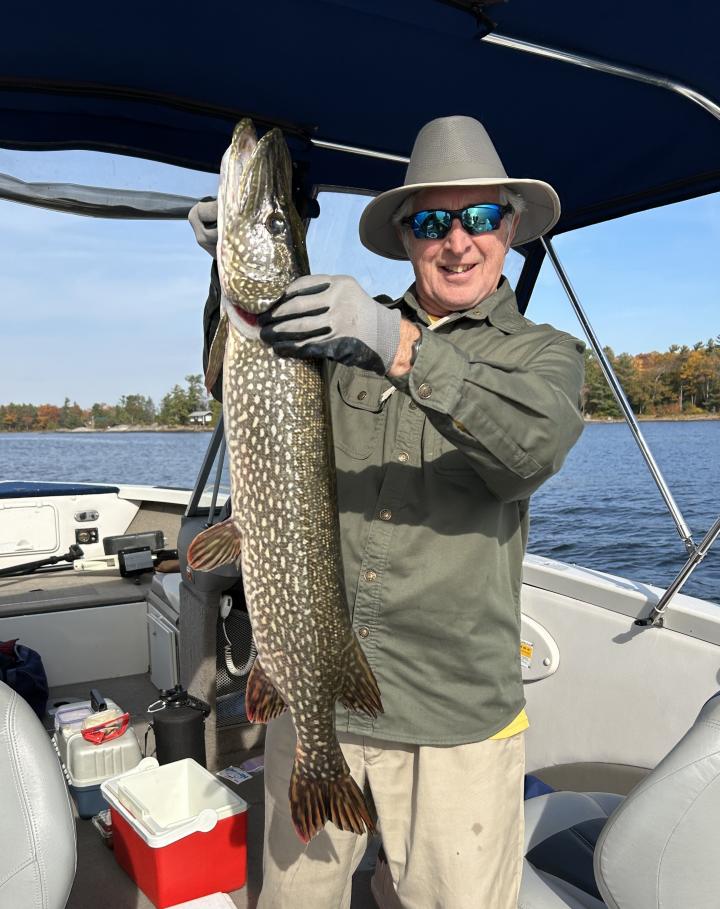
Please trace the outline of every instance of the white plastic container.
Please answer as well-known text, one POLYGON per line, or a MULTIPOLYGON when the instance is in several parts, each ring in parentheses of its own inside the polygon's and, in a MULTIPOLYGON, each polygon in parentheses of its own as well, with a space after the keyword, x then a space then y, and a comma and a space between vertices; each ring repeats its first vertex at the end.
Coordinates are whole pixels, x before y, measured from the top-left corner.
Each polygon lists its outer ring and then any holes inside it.
POLYGON ((71 784, 77 787, 95 786, 107 779, 138 766, 142 756, 138 740, 132 727, 128 727, 124 734, 101 744, 94 744, 86 740, 79 731, 68 734, 56 734, 55 739, 58 752, 71 784))
MULTIPOLYGON (((53 739, 70 791, 76 803, 80 817, 89 818, 106 808, 107 804, 100 790, 100 784, 105 780, 136 767, 142 759, 139 743, 132 727, 128 727, 123 735, 100 744, 95 744, 83 738, 81 731, 83 720, 92 713, 90 701, 68 704, 58 709, 55 719, 55 732, 53 739)), ((112 700, 106 700, 108 708, 120 709, 112 700)))
MULTIPOLYGON (((79 731, 85 718, 89 716, 93 711, 90 699, 65 704, 57 708, 55 715, 54 724, 55 732, 63 733, 68 738, 71 733, 79 731)), ((108 709, 120 709, 116 703, 110 699, 106 699, 105 702, 108 709)))

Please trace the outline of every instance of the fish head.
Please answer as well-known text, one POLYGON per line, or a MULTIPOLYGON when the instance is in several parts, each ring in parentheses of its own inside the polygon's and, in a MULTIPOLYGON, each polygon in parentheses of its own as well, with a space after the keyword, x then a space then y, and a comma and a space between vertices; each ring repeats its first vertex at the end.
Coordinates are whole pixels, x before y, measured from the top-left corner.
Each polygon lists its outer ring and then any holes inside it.
POLYGON ((303 225, 292 201, 292 164, 286 143, 280 129, 271 129, 255 144, 246 160, 237 165, 238 155, 250 146, 244 133, 244 142, 234 152, 235 136, 228 152, 226 172, 220 186, 222 217, 218 255, 218 265, 222 289, 226 298, 246 321, 253 325, 257 316, 271 307, 282 295, 286 287, 296 278, 309 272, 303 225))

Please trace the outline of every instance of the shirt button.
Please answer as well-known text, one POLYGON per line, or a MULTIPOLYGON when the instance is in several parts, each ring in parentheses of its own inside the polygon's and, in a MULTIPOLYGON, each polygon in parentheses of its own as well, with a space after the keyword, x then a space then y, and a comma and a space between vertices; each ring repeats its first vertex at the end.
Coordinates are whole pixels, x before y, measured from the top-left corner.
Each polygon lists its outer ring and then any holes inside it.
POLYGON ((379 518, 384 521, 390 521, 392 517, 392 511, 386 508, 379 511, 379 518))
POLYGON ((411 410, 415 410, 419 407, 418 406, 415 402, 411 400, 409 403, 409 409, 411 410))
POLYGON ((365 580, 369 582, 374 582, 377 578, 377 574, 373 569, 369 569, 365 571, 365 580))
POLYGON ((363 400, 367 397, 367 391, 363 390, 361 390, 357 395, 357 399, 362 401, 363 400))
POLYGON ((419 387, 417 392, 419 397, 423 399, 426 399, 430 397, 432 393, 432 389, 430 385, 426 383, 422 383, 419 387))
POLYGON ((370 631, 367 626, 360 626, 358 630, 358 634, 360 638, 365 639, 369 637, 370 631))
POLYGON ((398 455, 397 457, 399 462, 404 463, 406 463, 409 459, 409 455, 406 451, 401 451, 398 455))

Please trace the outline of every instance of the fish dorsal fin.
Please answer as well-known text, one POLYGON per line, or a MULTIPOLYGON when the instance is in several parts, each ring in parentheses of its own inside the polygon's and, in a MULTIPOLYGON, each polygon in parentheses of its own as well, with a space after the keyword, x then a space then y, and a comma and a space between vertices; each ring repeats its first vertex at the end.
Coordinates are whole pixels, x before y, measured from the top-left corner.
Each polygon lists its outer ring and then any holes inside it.
POLYGON ((345 678, 343 688, 339 699, 346 708, 362 712, 372 717, 383 712, 383 708, 379 688, 373 672, 357 639, 353 634, 351 646, 347 650, 345 665, 345 678))
POLYGON ((285 711, 287 706, 283 698, 265 671, 258 658, 256 659, 251 670, 246 686, 246 715, 251 722, 260 723, 267 723, 285 711))
POLYGON ((187 556, 188 564, 191 569, 199 571, 209 571, 219 566, 233 562, 239 563, 241 552, 241 534, 232 516, 221 523, 215 524, 198 534, 189 546, 187 556))
POLYGON ((207 368, 205 374, 205 387, 210 394, 215 385, 222 371, 228 333, 229 319, 227 313, 223 310, 213 339, 208 357, 207 368))

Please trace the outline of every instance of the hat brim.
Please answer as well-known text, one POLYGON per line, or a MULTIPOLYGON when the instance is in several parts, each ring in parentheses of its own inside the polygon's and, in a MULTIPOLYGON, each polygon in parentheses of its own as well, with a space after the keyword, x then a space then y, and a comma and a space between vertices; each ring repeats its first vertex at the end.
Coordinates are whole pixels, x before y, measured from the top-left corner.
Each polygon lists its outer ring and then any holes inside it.
POLYGON ((512 246, 521 246, 547 233, 557 222, 560 216, 560 202, 556 192, 550 185, 542 181, 529 179, 469 178, 445 182, 434 182, 405 185, 382 193, 370 202, 363 212, 359 225, 360 239, 364 246, 373 252, 390 259, 407 260, 408 256, 392 218, 406 197, 424 189, 447 187, 481 186, 503 186, 520 194, 526 202, 526 209, 522 212, 512 246))

